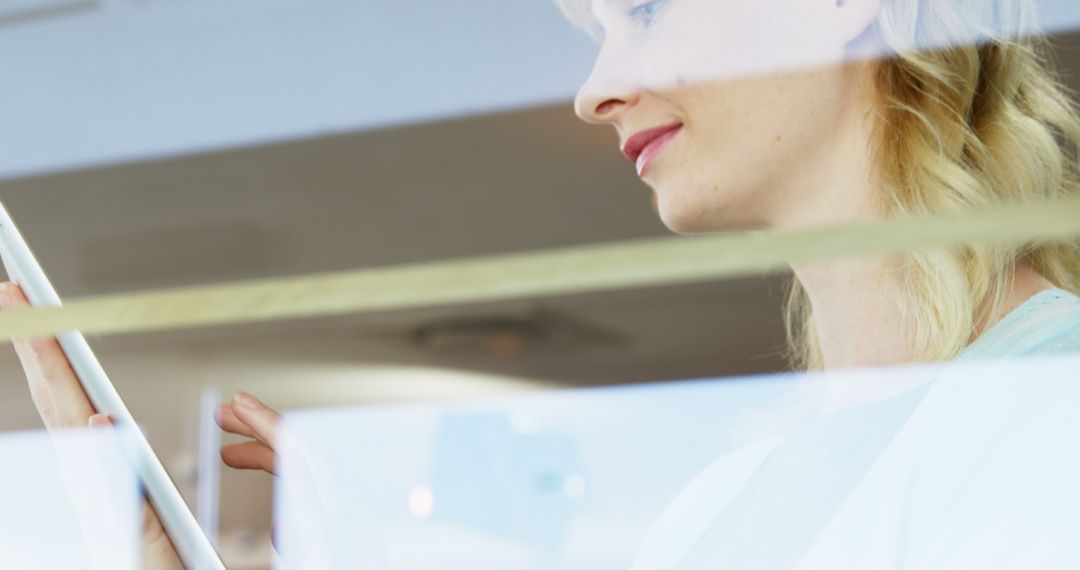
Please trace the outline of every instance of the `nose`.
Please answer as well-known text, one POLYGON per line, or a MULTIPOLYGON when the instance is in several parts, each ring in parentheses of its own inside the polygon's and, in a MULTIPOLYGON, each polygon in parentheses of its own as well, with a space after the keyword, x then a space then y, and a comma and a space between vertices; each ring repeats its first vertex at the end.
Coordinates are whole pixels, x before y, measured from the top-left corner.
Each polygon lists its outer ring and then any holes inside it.
POLYGON ((602 55, 598 60, 589 78, 579 90, 575 99, 575 112, 585 122, 595 124, 613 124, 625 110, 634 106, 640 98, 639 90, 629 87, 625 80, 620 81, 619 75, 612 73, 611 61, 602 55))

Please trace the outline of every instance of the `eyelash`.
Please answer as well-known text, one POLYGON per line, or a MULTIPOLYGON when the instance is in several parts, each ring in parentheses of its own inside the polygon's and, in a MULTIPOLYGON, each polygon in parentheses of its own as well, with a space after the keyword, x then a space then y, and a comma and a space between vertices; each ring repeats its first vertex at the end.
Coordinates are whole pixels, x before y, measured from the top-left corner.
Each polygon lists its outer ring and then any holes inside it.
POLYGON ((650 0, 629 8, 627 13, 628 17, 633 20, 641 20, 645 26, 650 25, 656 18, 659 10, 666 0, 650 0))

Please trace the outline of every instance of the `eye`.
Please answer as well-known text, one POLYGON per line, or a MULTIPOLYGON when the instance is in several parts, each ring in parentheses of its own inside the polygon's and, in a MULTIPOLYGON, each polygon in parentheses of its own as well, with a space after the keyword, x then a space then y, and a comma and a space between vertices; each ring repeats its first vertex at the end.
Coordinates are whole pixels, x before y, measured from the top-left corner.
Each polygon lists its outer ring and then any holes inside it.
POLYGON ((648 1, 635 5, 628 10, 627 14, 630 19, 638 21, 647 26, 653 22, 667 0, 648 0, 648 1))

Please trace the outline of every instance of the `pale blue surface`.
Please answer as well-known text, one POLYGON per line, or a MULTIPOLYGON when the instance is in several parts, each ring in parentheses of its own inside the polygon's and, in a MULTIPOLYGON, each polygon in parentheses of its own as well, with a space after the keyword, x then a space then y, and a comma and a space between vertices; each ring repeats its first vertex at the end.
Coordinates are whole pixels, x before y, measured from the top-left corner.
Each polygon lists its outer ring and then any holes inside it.
POLYGON ((0 568, 46 570, 135 570, 140 567, 142 514, 142 500, 136 476, 121 452, 120 443, 111 429, 85 430, 43 431, 0 434, 0 453, 6 459, 0 477, 0 568))
POLYGON ((640 569, 747 568, 755 561, 782 568, 966 568, 1067 567, 1080 561, 1080 507, 1058 511, 1056 505, 1079 503, 1080 458, 1070 451, 1080 432, 1080 385, 1075 380, 1080 358, 987 360, 988 356, 1028 356, 1076 351, 1080 330, 1080 299, 1057 289, 1037 295, 1008 316, 956 362, 941 365, 568 391, 471 403, 304 411, 286 415, 276 518, 283 558, 294 568, 362 566, 371 570, 469 569, 576 570, 640 569), (837 410, 821 411, 823 392, 868 387, 883 397, 837 410), (420 518, 409 512, 409 496, 419 486, 433 494, 433 512, 420 518), (913 387, 889 393, 898 382, 913 387))
POLYGON ((825 415, 782 436, 721 457, 700 473, 665 510, 640 551, 633 570, 721 570, 727 568, 1072 568, 1080 564, 1080 553, 1071 537, 1080 531, 1080 519, 1064 506, 1078 504, 1074 481, 1080 470, 1080 460, 1072 453, 1080 425, 1080 383, 1076 382, 1080 351, 1080 297, 1054 288, 1035 295, 996 324, 952 362, 933 372, 927 383, 896 396, 825 415), (1063 360, 1031 359, 1031 357, 1073 355, 1063 360))
POLYGON ((275 515, 282 556, 295 567, 356 567, 359 560, 370 569, 503 569, 624 570, 652 521, 688 477, 737 444, 729 429, 748 407, 765 407, 790 385, 788 377, 763 381, 688 382, 655 386, 564 391, 465 404, 391 406, 372 409, 315 410, 286 414, 283 437, 300 452, 283 451, 275 515), (421 484, 433 489, 436 507, 429 518, 415 519, 408 510, 410 491, 421 484), (581 481, 580 494, 568 492, 568 481, 581 481), (321 526, 310 521, 334 521, 321 526))
POLYGON ((1047 354, 1080 354, 1080 298, 1070 292, 1059 289, 1051 289, 1035 295, 992 327, 955 359, 961 361, 1047 354))
MULTIPOLYGON (((896 397, 826 415, 780 438, 760 442, 720 457, 696 476, 662 514, 638 553, 633 570, 708 570, 767 568, 836 570, 841 568, 1068 569, 1080 567, 1080 494, 1076 490, 1080 464, 1074 445, 1080 436, 1080 383, 1076 379, 1080 358, 1060 357, 968 362, 908 369, 909 374, 934 373, 931 383, 896 397)), ((861 381, 874 381, 875 371, 866 371, 861 381)))

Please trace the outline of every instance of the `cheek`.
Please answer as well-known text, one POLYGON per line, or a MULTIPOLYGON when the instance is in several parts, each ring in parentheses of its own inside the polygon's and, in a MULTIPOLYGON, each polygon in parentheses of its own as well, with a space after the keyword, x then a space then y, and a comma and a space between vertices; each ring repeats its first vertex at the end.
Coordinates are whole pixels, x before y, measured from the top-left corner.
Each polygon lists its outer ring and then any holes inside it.
POLYGON ((776 169, 785 167, 785 157, 804 151, 808 153, 839 126, 845 99, 845 89, 830 69, 824 69, 749 78, 714 84, 696 89, 684 106, 697 140, 693 154, 700 168, 717 162, 746 171, 761 168, 776 169))
POLYGON ((687 158, 694 163, 693 168, 709 171, 713 165, 732 175, 736 171, 749 173, 766 165, 762 164, 793 139, 793 131, 800 129, 801 117, 800 103, 790 95, 798 91, 771 78, 751 78, 709 85, 695 90, 693 99, 685 104, 686 113, 693 130, 694 140, 687 158))
POLYGON ((687 132, 664 166, 664 177, 658 177, 659 211, 664 222, 674 232, 689 233, 760 225, 770 218, 770 211, 791 181, 810 173, 803 165, 820 148, 829 144, 828 137, 837 127, 837 120, 829 109, 841 107, 839 99, 828 100, 828 93, 837 89, 828 79, 811 72, 711 84, 668 94, 685 114, 687 132))

